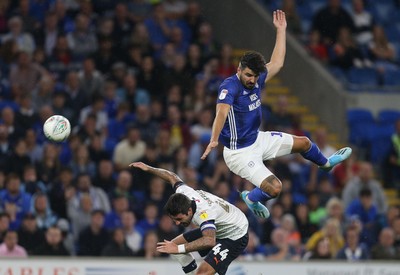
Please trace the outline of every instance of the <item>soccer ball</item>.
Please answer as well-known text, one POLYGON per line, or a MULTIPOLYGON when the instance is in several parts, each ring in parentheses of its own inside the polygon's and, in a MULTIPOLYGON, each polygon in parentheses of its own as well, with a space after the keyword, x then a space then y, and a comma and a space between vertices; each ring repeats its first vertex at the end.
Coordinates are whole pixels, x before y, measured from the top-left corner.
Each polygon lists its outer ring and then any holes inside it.
POLYGON ((43 126, 43 130, 46 137, 48 139, 51 141, 57 142, 61 142, 66 140, 69 136, 71 131, 71 126, 69 120, 63 116, 59 115, 53 115, 47 119, 43 126))

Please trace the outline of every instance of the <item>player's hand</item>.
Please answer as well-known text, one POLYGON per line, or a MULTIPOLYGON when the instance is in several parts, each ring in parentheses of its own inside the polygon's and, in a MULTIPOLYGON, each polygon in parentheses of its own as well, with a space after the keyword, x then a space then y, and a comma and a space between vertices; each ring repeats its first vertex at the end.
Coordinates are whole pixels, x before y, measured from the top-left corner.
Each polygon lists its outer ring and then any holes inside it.
POLYGON ((157 245, 157 249, 156 249, 158 252, 170 254, 177 254, 179 253, 177 244, 174 243, 174 242, 166 240, 163 241, 165 242, 158 242, 157 245))
POLYGON ((201 160, 205 160, 208 155, 211 151, 213 149, 218 146, 218 142, 216 141, 211 141, 208 145, 206 149, 201 157, 201 160))
POLYGON ((274 26, 278 29, 286 29, 287 25, 285 14, 282 10, 277 10, 273 12, 273 22, 274 26))
POLYGON ((130 164, 129 163, 129 167, 133 167, 138 168, 144 171, 148 171, 149 170, 148 165, 147 165, 142 162, 134 162, 130 164))

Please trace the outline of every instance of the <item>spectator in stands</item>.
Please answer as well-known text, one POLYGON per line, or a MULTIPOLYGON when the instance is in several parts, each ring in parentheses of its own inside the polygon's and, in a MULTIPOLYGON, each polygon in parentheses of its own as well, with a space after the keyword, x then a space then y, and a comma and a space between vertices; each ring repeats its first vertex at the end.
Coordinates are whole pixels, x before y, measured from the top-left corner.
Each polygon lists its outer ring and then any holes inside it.
POLYGON ((322 41, 327 45, 333 45, 338 37, 340 29, 344 27, 349 29, 352 31, 354 27, 354 23, 351 17, 347 11, 341 6, 341 0, 329 0, 327 6, 323 7, 314 15, 312 25, 312 30, 317 30, 321 33, 322 41))
POLYGON ((9 78, 11 89, 12 87, 13 97, 17 98, 22 95, 31 93, 39 82, 41 78, 49 75, 46 69, 32 62, 31 54, 23 51, 19 51, 16 58, 16 64, 11 68, 9 78))
POLYGON ((285 0, 282 2, 282 6, 281 10, 286 13, 285 14, 289 31, 299 38, 302 33, 302 29, 300 16, 298 15, 296 7, 296 1, 294 0, 285 0))
POLYGON ((400 250, 394 246, 394 232, 392 228, 385 228, 383 229, 382 229, 379 235, 379 240, 377 244, 372 247, 370 253, 372 261, 373 260, 399 260, 400 258, 400 250))
POLYGON ((46 231, 45 237, 46 241, 39 246, 34 249, 32 255, 45 256, 68 256, 70 255, 68 251, 66 249, 63 243, 62 234, 61 230, 57 227, 55 226, 51 226, 53 227, 49 227, 46 231))
POLYGON ((80 197, 84 194, 89 193, 90 197, 91 197, 94 210, 101 209, 106 213, 110 212, 111 209, 109 200, 105 192, 101 189, 97 187, 92 186, 91 177, 87 174, 80 174, 77 178, 77 189, 74 193, 73 189, 71 190, 74 195, 70 198, 75 208, 79 208, 80 201, 80 197))
POLYGON ((107 193, 109 193, 116 183, 113 164, 110 159, 100 159, 97 166, 97 172, 95 177, 93 181, 94 186, 98 187, 102 189, 107 193))
POLYGON ((346 209, 350 204, 350 202, 358 197, 361 189, 366 188, 370 189, 372 193, 373 203, 378 208, 378 214, 382 214, 386 212, 388 207, 387 204, 387 200, 382 187, 378 181, 374 177, 372 164, 368 162, 364 162, 360 164, 360 169, 359 176, 349 181, 346 185, 345 189, 343 190, 342 197, 346 209))
POLYGON ((154 230, 150 230, 148 231, 147 231, 144 237, 144 241, 143 248, 139 250, 137 254, 134 256, 142 257, 146 260, 151 260, 155 258, 163 257, 165 258, 169 256, 165 253, 161 253, 156 250, 158 241, 159 241, 158 238, 157 234, 154 230))
POLYGON ((336 193, 338 195, 342 194, 343 190, 348 182, 358 175, 359 171, 359 162, 357 159, 357 154, 356 150, 353 149, 353 151, 349 158, 344 161, 335 167, 335 168, 332 172, 333 178, 333 182, 336 193))
POLYGON ((260 244, 260 241, 258 237, 254 232, 250 230, 248 233, 249 235, 249 239, 248 244, 242 255, 241 254, 240 259, 247 261, 260 261, 265 260, 267 251, 266 252, 266 247, 260 244))
POLYGON ((55 12, 47 12, 45 18, 44 25, 42 28, 38 28, 34 34, 35 41, 39 47, 40 47, 44 48, 46 56, 51 56, 53 52, 53 50, 56 44, 57 38, 61 33, 58 28, 58 20, 57 16, 55 12))
POLYGON ((17 44, 20 51, 24 51, 28 53, 28 54, 32 54, 36 47, 35 42, 35 41, 30 33, 24 32, 23 27, 23 22, 21 17, 19 16, 12 16, 8 21, 9 33, 5 34, 6 35, 1 36, 1 43, 3 43, 8 40, 15 40, 17 44))
POLYGON ((287 231, 287 236, 286 240, 290 246, 294 248, 296 252, 297 253, 301 254, 301 237, 300 233, 297 228, 296 220, 292 214, 286 213, 288 214, 286 214, 282 216, 281 227, 282 228, 287 231))
POLYGON ((99 46, 98 50, 94 53, 93 57, 96 67, 101 73, 105 74, 108 72, 112 65, 118 61, 117 57, 113 48, 114 46, 114 42, 111 36, 104 36, 104 35, 99 37, 99 46))
POLYGON ((266 249, 266 253, 267 259, 272 260, 299 260, 299 255, 291 244, 289 244, 288 237, 288 233, 285 229, 281 228, 275 228, 272 232, 271 236, 271 240, 272 244, 271 245, 267 245, 266 249))
POLYGON ((359 199, 353 199, 348 206, 346 210, 346 214, 349 218, 353 216, 357 216, 360 220, 363 223, 364 227, 371 227, 377 219, 377 207, 373 203, 372 194, 371 190, 367 188, 360 189, 359 199))
POLYGON ((158 241, 171 240, 173 239, 180 234, 177 227, 168 215, 165 214, 161 216, 160 221, 158 227, 156 231, 158 236, 158 241))
POLYGON ((9 16, 10 7, 11 1, 4 1, 0 6, 0 34, 2 34, 6 33, 8 29, 7 24, 7 20, 9 16))
POLYGON ((400 249, 400 217, 396 217, 393 222, 391 227, 393 228, 394 234, 394 246, 398 249, 400 249))
POLYGON ((105 219, 104 226, 107 230, 111 231, 117 228, 121 228, 122 226, 122 215, 124 212, 129 210, 129 202, 126 196, 120 195, 118 196, 114 196, 112 199, 112 204, 113 208, 112 211, 107 214, 106 213, 105 219))
POLYGON ((277 102, 273 111, 268 121, 266 128, 269 130, 283 131, 285 130, 286 131, 290 130, 293 124, 293 117, 294 115, 290 112, 289 107, 288 97, 285 95, 281 95, 280 97, 279 95, 277 102))
POLYGON ((88 96, 89 91, 80 86, 80 78, 78 73, 71 71, 66 75, 65 82, 65 90, 69 96, 68 105, 73 110, 75 115, 71 119, 72 125, 76 125, 72 122, 78 122, 79 114, 82 108, 87 106, 89 102, 88 101, 89 97, 88 96))
MULTIPOLYGON (((104 79, 101 73, 97 69, 94 62, 93 58, 88 57, 83 60, 82 69, 78 73, 79 84, 79 88, 74 86, 74 90, 72 91, 76 91, 83 90, 86 95, 86 97, 90 98, 97 94, 100 94, 104 83, 104 79)), ((90 101, 93 103, 94 100, 90 101)))
POLYGON ((107 244, 109 240, 109 236, 108 232, 104 229, 104 219, 105 213, 101 210, 94 210, 91 214, 90 220, 90 224, 79 233, 78 244, 78 255, 83 256, 100 256, 102 251, 107 244))
POLYGON ((139 129, 136 127, 130 127, 127 131, 126 138, 119 142, 116 146, 113 157, 113 162, 114 160, 116 170, 118 171, 127 167, 133 161, 141 159, 143 156, 145 151, 146 145, 141 138, 139 129))
POLYGON ((115 185, 109 194, 110 199, 121 197, 125 197, 128 201, 129 206, 132 210, 136 210, 141 207, 140 206, 136 204, 138 203, 136 199, 132 193, 132 175, 129 170, 123 169, 118 174, 116 179, 116 183, 115 185))
POLYGON ((350 226, 346 229, 345 234, 346 243, 345 246, 340 250, 336 256, 336 259, 346 260, 351 262, 356 261, 360 261, 369 259, 369 254, 366 246, 362 243, 360 243, 360 238, 359 231, 356 227, 352 226, 350 226))
POLYGON ((400 186, 400 118, 395 123, 395 131, 391 137, 391 148, 382 165, 383 177, 384 183, 386 187, 393 187, 400 186))
POLYGON ((31 213, 27 213, 24 217, 21 224, 20 228, 18 230, 18 241, 19 245, 20 245, 26 249, 28 254, 32 254, 33 250, 37 247, 41 245, 45 240, 44 235, 44 231, 43 231, 38 228, 35 215, 31 213))
POLYGON ((10 141, 9 142, 9 137, 7 127, 3 124, 1 122, 0 127, 0 163, 1 167, 6 167, 7 164, 10 156, 11 156, 12 152, 12 145, 10 141))
MULTIPOLYGON (((197 75, 201 73, 204 63, 203 65, 203 60, 201 54, 200 48, 198 44, 193 43, 189 45, 186 58, 186 66, 185 70, 190 73, 190 75, 193 79, 197 75)), ((204 82, 195 79, 195 83, 201 82, 203 84, 204 82)), ((200 102, 204 104, 206 102, 200 102)))
POLYGON ((72 194, 74 189, 73 184, 73 173, 70 167, 62 167, 59 172, 57 179, 53 182, 48 192, 51 208, 56 213, 58 217, 63 218, 67 218, 67 200, 72 194))
POLYGON ((336 197, 332 197, 327 201, 326 206, 327 216, 321 221, 320 226, 322 226, 328 219, 333 218, 337 219, 339 221, 341 228, 341 232, 344 232, 344 230, 348 222, 346 218, 344 206, 342 200, 336 197))
POLYGON ((112 39, 116 42, 114 42, 117 52, 123 49, 124 40, 126 40, 133 28, 133 23, 130 18, 129 15, 129 11, 125 3, 117 3, 114 10, 114 14, 113 18, 114 26, 112 35, 112 39))
POLYGON ((330 250, 330 243, 328 237, 324 237, 319 239, 314 247, 311 251, 306 252, 303 256, 302 260, 323 260, 323 259, 327 260, 332 258, 333 257, 330 250))
POLYGON ((59 151, 56 145, 52 143, 48 143, 44 145, 43 157, 40 161, 36 163, 36 167, 38 175, 39 175, 39 179, 46 184, 46 187, 48 185, 56 179, 59 173, 61 166, 59 158, 59 151))
POLYGON ((95 128, 99 133, 103 133, 106 131, 108 124, 108 116, 106 111, 105 110, 105 97, 99 94, 94 94, 91 101, 90 105, 87 106, 83 108, 80 112, 80 116, 79 120, 81 125, 85 122, 86 118, 90 115, 94 115, 96 119, 96 123, 95 128))
POLYGON ((24 167, 31 164, 31 161, 28 154, 26 146, 26 143, 24 139, 18 139, 15 143, 14 151, 13 152, 8 159, 8 163, 3 167, 7 167, 6 168, 9 173, 15 173, 21 176, 24 174, 24 167))
POLYGON ((308 38, 307 47, 306 47, 310 55, 314 57, 320 61, 324 63, 328 63, 328 50, 327 46, 323 43, 321 39, 321 35, 319 31, 314 29, 309 34, 308 38))
POLYGON ((65 91, 60 89, 55 89, 52 95, 52 107, 54 111, 54 112, 67 118, 71 118, 72 123, 77 123, 73 120, 74 114, 72 108, 71 108, 67 105, 68 103, 68 95, 65 91))
POLYGON ((75 18, 75 30, 67 34, 67 38, 69 46, 72 50, 74 56, 81 59, 84 57, 94 53, 98 49, 98 44, 97 39, 93 31, 91 31, 89 27, 90 22, 88 16, 84 14, 80 13, 75 18))
POLYGON ((148 30, 150 36, 150 40, 155 51, 157 56, 158 56, 162 48, 168 40, 170 33, 170 25, 168 21, 164 7, 162 4, 154 4, 153 7, 151 16, 145 19, 144 23, 148 30))
POLYGON ((355 39, 359 46, 367 46, 373 38, 372 31, 373 27, 375 23, 372 14, 364 8, 364 0, 352 0, 352 11, 351 15, 353 20, 355 29, 354 28, 355 39))
POLYGON ((10 215, 5 212, 0 212, 0 242, 3 242, 4 240, 5 233, 10 229, 10 224, 11 220, 10 215))
POLYGON ((11 173, 7 176, 6 184, 6 188, 0 191, 0 207, 3 211, 9 215, 10 221, 10 229, 17 229, 21 222, 24 215, 29 212, 31 204, 31 196, 27 193, 21 190, 21 182, 20 178, 17 174, 11 173))
POLYGON ((379 73, 383 74, 384 72, 389 71, 397 70, 400 68, 395 64, 396 60, 396 51, 393 44, 389 42, 386 36, 384 28, 381 26, 378 25, 374 26, 372 31, 373 35, 372 41, 369 44, 369 52, 372 59, 375 67, 379 73))
POLYGON ((24 247, 18 245, 18 233, 15 231, 10 231, 7 231, 4 238, 4 242, 0 245, 0 257, 7 257, 24 258, 28 255, 24 247))
POLYGON ((52 105, 52 97, 54 92, 55 86, 55 82, 52 78, 48 77, 42 77, 37 86, 32 92, 32 101, 34 110, 37 112, 44 106, 47 105, 52 105))
POLYGON ((301 243, 305 243, 311 236, 314 233, 319 229, 316 225, 311 224, 309 217, 308 208, 306 204, 299 204, 296 206, 295 213, 296 224, 301 237, 301 243))
POLYGON ((167 106, 167 119, 162 123, 161 128, 170 131, 170 142, 171 150, 175 150, 182 145, 187 149, 191 146, 191 139, 189 130, 189 126, 183 121, 182 117, 182 113, 178 105, 175 104, 167 106))
POLYGON ((271 207, 271 214, 270 218, 265 221, 262 226, 263 228, 262 232, 261 241, 263 244, 267 243, 271 244, 271 235, 275 228, 277 228, 281 226, 282 217, 284 213, 282 205, 278 202, 275 202, 271 207))
POLYGON ((135 112, 136 118, 134 122, 135 127, 136 127, 140 130, 141 136, 142 139, 147 142, 154 142, 158 132, 159 126, 157 122, 153 120, 151 114, 151 110, 148 105, 142 104, 140 104, 136 106, 136 110, 135 112))
POLYGON ((38 161, 42 158, 43 154, 43 146, 39 144, 35 141, 37 136, 35 131, 31 128, 25 128, 25 141, 27 149, 27 153, 32 163, 34 163, 38 161))
POLYGON ((214 39, 213 29, 210 23, 203 21, 198 27, 198 37, 196 41, 193 42, 197 43, 200 47, 201 51, 202 54, 201 54, 203 58, 207 59, 218 54, 220 50, 220 46, 218 42, 214 39))
POLYGON ((1 110, 1 121, 4 126, 6 126, 8 133, 8 138, 15 141, 23 137, 25 133, 25 129, 21 128, 17 123, 15 116, 15 111, 12 107, 6 106, 1 110))
POLYGON ((111 239, 108 244, 104 247, 101 253, 102 256, 113 257, 127 257, 134 256, 133 250, 129 248, 126 242, 124 232, 122 228, 117 228, 113 230, 111 239))
MULTIPOLYGON (((128 210, 123 212, 121 216, 121 220, 122 228, 124 232, 126 241, 129 248, 135 253, 137 253, 142 246, 142 241, 143 237, 136 229, 136 217, 135 215, 132 211, 128 210)), ((164 238, 165 239, 160 239, 162 240, 166 239, 164 238)))
POLYGON ((341 234, 339 220, 332 218, 327 220, 323 227, 318 231, 314 233, 306 243, 305 247, 307 251, 312 251, 318 246, 318 242, 322 239, 326 239, 328 241, 329 253, 330 257, 335 257, 339 250, 343 248, 344 244, 344 240, 341 234))
POLYGON ((148 202, 144 207, 144 216, 142 219, 138 221, 137 226, 139 231, 143 234, 148 231, 157 229, 159 222, 158 216, 159 216, 158 208, 156 204, 152 202, 148 202))
POLYGON ((96 172, 96 167, 94 162, 90 159, 88 147, 87 145, 81 144, 74 150, 72 159, 69 165, 71 168, 75 177, 80 174, 85 173, 89 175, 92 179, 95 176, 96 172))
POLYGON ((90 224, 90 218, 93 211, 93 205, 91 197, 88 193, 85 193, 80 196, 79 206, 80 207, 76 208, 73 200, 69 200, 67 206, 67 213, 68 217, 72 224, 72 230, 75 240, 78 239, 79 233, 90 224))
POLYGON ((309 215, 310 221, 313 224, 319 226, 323 220, 324 220, 327 215, 327 211, 325 206, 321 205, 321 203, 319 195, 317 191, 313 191, 308 194, 307 197, 309 211, 309 215))
POLYGON ((338 67, 342 69, 346 70, 354 66, 359 68, 366 67, 370 67, 372 64, 368 59, 364 57, 360 49, 357 45, 354 40, 350 28, 343 27, 338 30, 338 35, 337 40, 330 49, 330 54, 329 61, 331 65, 338 67))
POLYGON ((55 225, 57 221, 57 217, 52 211, 49 203, 46 194, 42 193, 37 193, 32 196, 32 206, 30 212, 34 214, 35 215, 38 228, 42 230, 45 230, 50 227, 55 225))

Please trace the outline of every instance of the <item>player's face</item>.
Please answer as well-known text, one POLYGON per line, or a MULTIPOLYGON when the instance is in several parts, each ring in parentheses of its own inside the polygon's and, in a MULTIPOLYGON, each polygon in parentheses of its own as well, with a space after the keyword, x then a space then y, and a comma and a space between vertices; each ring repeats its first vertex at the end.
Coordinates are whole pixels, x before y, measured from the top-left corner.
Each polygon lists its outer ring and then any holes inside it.
POLYGON ((248 89, 253 89, 258 80, 259 76, 260 75, 256 75, 252 70, 247 67, 243 69, 242 70, 239 66, 238 71, 238 73, 239 79, 243 85, 244 86, 248 89))
POLYGON ((172 220, 173 220, 176 225, 181 225, 185 227, 188 227, 190 224, 192 220, 193 216, 193 212, 191 208, 190 208, 187 214, 183 214, 181 213, 175 216, 170 216, 172 220))

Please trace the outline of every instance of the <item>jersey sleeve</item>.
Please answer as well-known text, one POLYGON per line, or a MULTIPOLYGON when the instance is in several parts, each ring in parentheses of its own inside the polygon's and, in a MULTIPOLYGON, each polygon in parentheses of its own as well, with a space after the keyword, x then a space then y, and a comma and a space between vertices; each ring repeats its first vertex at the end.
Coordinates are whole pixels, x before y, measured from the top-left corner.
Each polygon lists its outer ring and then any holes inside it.
POLYGON ((268 71, 265 72, 260 74, 260 76, 258 80, 258 84, 261 90, 262 89, 265 87, 265 81, 267 77, 268 73, 268 71))
POLYGON ((235 97, 238 92, 238 89, 236 84, 232 81, 224 81, 219 88, 218 93, 217 104, 219 103, 223 103, 231 105, 233 104, 235 97))

